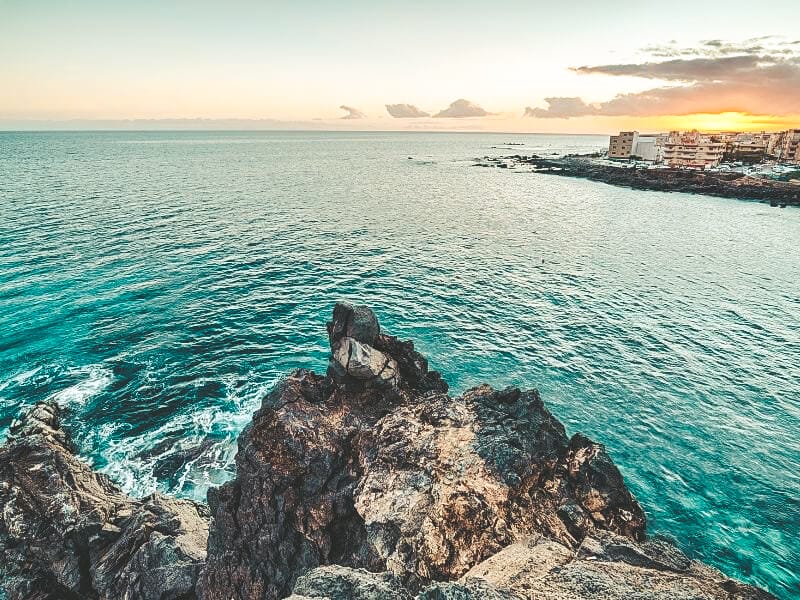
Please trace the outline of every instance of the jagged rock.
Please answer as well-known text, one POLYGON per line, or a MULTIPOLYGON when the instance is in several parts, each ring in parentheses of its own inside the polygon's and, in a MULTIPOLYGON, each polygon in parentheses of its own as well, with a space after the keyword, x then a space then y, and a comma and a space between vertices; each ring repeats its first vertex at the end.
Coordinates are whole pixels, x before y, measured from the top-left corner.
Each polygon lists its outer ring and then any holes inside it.
POLYGON ((213 518, 209 539, 209 554, 207 566, 202 576, 201 597, 206 599, 251 598, 279 598, 288 594, 297 577, 319 565, 335 564, 370 567, 380 570, 366 541, 362 520, 352 505, 352 491, 360 474, 352 456, 352 445, 359 432, 368 427, 389 408, 362 396, 362 404, 355 406, 344 403, 335 389, 327 396, 325 379, 302 369, 284 380, 268 395, 239 439, 236 479, 208 492, 208 499, 213 518))
POLYGON ((538 535, 512 544, 470 569, 462 578, 483 580, 497 588, 511 590, 524 590, 530 581, 540 579, 553 570, 571 561, 574 557, 574 551, 561 544, 538 535))
MULTIPOLYGON (((471 569, 457 581, 435 582, 416 594, 415 600, 751 600, 774 600, 773 596, 761 590, 726 578, 716 570, 688 558, 671 544, 663 540, 636 542, 627 537, 601 530, 597 530, 585 538, 577 552, 559 543, 539 535, 514 543, 471 569)), ((329 600, 359 600, 363 598, 410 598, 408 591, 402 588, 395 578, 386 573, 371 573, 339 567, 325 567, 316 569, 299 579, 290 600, 324 599, 329 600)))
MULTIPOLYGON (((699 562, 691 560, 671 544, 663 540, 637 542, 628 537, 597 529, 585 538, 577 552, 558 543, 541 536, 511 545, 472 569, 464 576, 463 581, 482 579, 493 589, 510 597, 532 600, 748 600, 774 600, 773 596, 762 590, 727 579, 719 572, 699 562)), ((477 600, 485 596, 475 595, 464 599, 477 600)))
POLYGON ((334 310, 334 319, 327 326, 333 356, 327 378, 305 370, 298 370, 273 389, 240 437, 236 479, 209 492, 209 504, 214 518, 209 540, 209 556, 201 588, 202 598, 226 600, 231 597, 277 598, 287 594, 298 577, 315 566, 334 564, 366 568, 372 571, 384 571, 384 566, 368 539, 362 516, 354 508, 353 491, 363 473, 358 460, 361 437, 370 431, 381 418, 420 392, 416 382, 423 382, 423 389, 447 389, 439 375, 428 372, 427 361, 413 350, 413 346, 378 333, 377 318, 367 309, 340 304, 334 310), (336 357, 342 346, 353 341, 391 359, 397 375, 388 381, 379 377, 354 377, 336 357), (402 363, 385 350, 399 346, 402 363))
POLYGON ((337 303, 334 308, 332 321, 327 324, 330 345, 333 352, 342 338, 348 337, 368 345, 374 345, 376 339, 380 332, 380 326, 376 315, 369 307, 361 305, 354 306, 346 303, 337 303))
POLYGON ((607 532, 596 531, 592 536, 585 539, 578 550, 578 557, 582 559, 597 560, 608 562, 622 562, 650 569, 679 572, 686 572, 691 566, 692 562, 688 557, 667 540, 659 539, 648 540, 637 544, 627 538, 607 532))
POLYGON ((340 340, 333 355, 333 357, 346 373, 358 379, 366 379, 379 378, 387 384, 396 387, 398 382, 398 366, 394 360, 380 351, 351 337, 345 337, 340 340))
POLYGON ((292 594, 284 600, 413 600, 481 600, 521 600, 522 596, 517 595, 510 591, 498 589, 483 579, 475 578, 467 578, 458 582, 437 582, 413 597, 395 576, 388 572, 374 573, 361 569, 354 569, 338 566, 328 566, 315 568, 299 578, 292 594))
POLYGON ((331 355, 327 376, 337 384, 346 388, 355 384, 357 392, 364 386, 368 388, 377 387, 381 393, 396 396, 395 400, 401 397, 428 391, 447 391, 447 385, 436 371, 429 371, 427 360, 415 350, 412 342, 403 342, 394 337, 381 333, 377 317, 368 307, 337 303, 334 308, 332 321, 327 323, 331 355))
POLYGON ((70 438, 60 425, 60 410, 55 404, 44 403, 37 405, 12 427, 10 440, 0 451, 0 583, 8 598, 116 599, 129 598, 160 600, 194 598, 197 577, 206 553, 208 513, 205 508, 185 500, 168 499, 156 494, 140 501, 126 496, 104 476, 95 473, 75 456, 70 438))
POLYGON ((364 519, 369 538, 386 567, 414 585, 428 581, 454 579, 515 540, 540 532, 574 547, 595 527, 607 528, 638 538, 644 536, 645 516, 601 446, 576 435, 570 443, 562 426, 546 409, 536 391, 523 392, 513 388, 498 392, 482 385, 453 400, 444 394, 431 394, 418 402, 399 407, 376 424, 372 437, 363 436, 361 462, 364 475, 355 493, 356 510, 364 519), (558 510, 568 504, 585 513, 585 519, 570 532, 558 510))
POLYGON ((419 594, 415 600, 523 600, 523 597, 508 590, 498 589, 483 580, 470 578, 457 582, 441 582, 431 585, 419 594))
POLYGON ((376 319, 347 305, 337 305, 328 328, 333 364, 324 378, 303 370, 295 372, 268 395, 239 440, 236 479, 208 493, 212 516, 208 563, 202 576, 201 595, 206 600, 237 597, 274 599, 288 595, 298 577, 317 566, 333 564, 395 573, 413 593, 435 580, 456 579, 477 564, 516 540, 541 532, 575 549, 587 533, 599 527, 638 538, 644 533, 645 516, 601 446, 579 435, 569 441, 562 426, 547 410, 536 391, 502 390, 481 386, 454 399, 446 395, 446 385, 411 344, 378 332, 376 319), (398 375, 391 386, 382 384, 379 370, 392 360, 398 375), (580 514, 566 523, 560 514, 580 514), (360 370, 350 368, 355 355, 360 370))
POLYGON ((356 600, 411 600, 411 596, 395 576, 388 572, 378 573, 372 573, 362 569, 354 569, 338 566, 328 566, 314 569, 299 578, 294 586, 293 597, 312 598, 327 598, 331 600, 343 599, 356 600))
POLYGON ((236 478, 208 494, 212 522, 207 530, 205 509, 190 502, 155 496, 135 501, 75 457, 70 439, 59 423, 59 408, 40 403, 12 428, 10 440, 0 451, 0 588, 13 600, 138 600, 276 600, 293 593, 292 600, 410 599, 445 600, 718 599, 764 600, 772 597, 767 592, 726 578, 714 569, 690 559, 663 539, 645 540, 645 516, 603 447, 580 434, 568 438, 562 424, 547 410, 537 392, 479 386, 454 399, 447 395, 447 385, 412 344, 381 332, 377 320, 368 308, 337 305, 328 327, 331 355, 326 376, 299 369, 274 387, 239 438, 236 478))

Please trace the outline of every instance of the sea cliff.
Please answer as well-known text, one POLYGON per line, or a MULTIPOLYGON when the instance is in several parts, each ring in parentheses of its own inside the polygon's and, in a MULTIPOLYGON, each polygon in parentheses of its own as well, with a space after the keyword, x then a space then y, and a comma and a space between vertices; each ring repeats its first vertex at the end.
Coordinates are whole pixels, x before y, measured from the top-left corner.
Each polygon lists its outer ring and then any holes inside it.
POLYGON ((569 436, 535 390, 475 388, 453 398, 445 382, 411 343, 382 332, 375 314, 368 307, 337 304, 327 328, 331 354, 325 376, 303 369, 291 373, 268 394, 239 439, 235 479, 208 493, 208 506, 159 496, 132 499, 78 458, 68 432, 61 427, 59 406, 43 402, 20 417, 0 453, 0 586, 9 599, 269 599, 485 599, 530 598, 747 599, 773 598, 767 592, 731 579, 707 565, 690 559, 667 540, 647 538, 645 514, 603 446, 579 433, 569 436))

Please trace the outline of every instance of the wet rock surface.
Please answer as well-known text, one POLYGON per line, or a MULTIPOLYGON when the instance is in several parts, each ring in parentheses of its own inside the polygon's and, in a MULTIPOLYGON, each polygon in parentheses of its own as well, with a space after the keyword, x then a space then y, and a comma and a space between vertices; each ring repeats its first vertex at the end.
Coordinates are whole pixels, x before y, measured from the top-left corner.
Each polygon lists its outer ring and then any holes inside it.
POLYGON ((711 568, 689 559, 667 541, 645 539, 645 515, 602 445, 579 434, 568 437, 562 424, 548 411, 537 392, 479 386, 453 399, 442 379, 412 345, 382 332, 375 315, 367 308, 338 303, 328 326, 331 357, 325 376, 301 369, 284 378, 266 397, 239 439, 235 479, 209 492, 210 526, 203 506, 157 496, 135 501, 75 457, 68 435, 59 427, 57 406, 39 405, 24 418, 0 452, 0 545, 2 584, 10 598, 138 598, 224 600, 376 599, 635 598, 770 598, 766 592, 732 581, 711 568))
POLYGON ((597 155, 572 155, 556 158, 547 158, 535 155, 513 155, 505 157, 485 157, 476 161, 476 166, 531 170, 542 173, 587 179, 624 187, 657 191, 672 191, 701 194, 723 197, 765 201, 774 206, 800 206, 800 186, 787 182, 749 176, 736 172, 705 171, 665 168, 661 169, 633 168, 622 163, 618 166, 596 162, 597 155))

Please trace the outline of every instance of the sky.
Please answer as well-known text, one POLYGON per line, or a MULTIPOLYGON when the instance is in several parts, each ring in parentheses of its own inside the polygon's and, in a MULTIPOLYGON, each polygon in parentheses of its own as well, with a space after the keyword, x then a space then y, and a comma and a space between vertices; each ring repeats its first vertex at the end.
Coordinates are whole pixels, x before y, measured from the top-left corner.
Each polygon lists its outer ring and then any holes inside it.
POLYGON ((622 130, 723 129, 775 130, 800 124, 800 0, 655 2, 622 0, 549 2, 508 0, 504 2, 444 1, 229 1, 0 0, 0 129, 213 127, 299 129, 417 130, 606 133, 622 130))

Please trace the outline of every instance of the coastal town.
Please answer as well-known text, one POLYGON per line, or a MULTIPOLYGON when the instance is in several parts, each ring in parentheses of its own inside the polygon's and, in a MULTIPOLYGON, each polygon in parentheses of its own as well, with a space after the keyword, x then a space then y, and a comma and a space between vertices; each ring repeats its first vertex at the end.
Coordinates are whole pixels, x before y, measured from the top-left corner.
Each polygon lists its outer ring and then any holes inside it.
POLYGON ((705 133, 694 130, 683 132, 675 131, 665 134, 642 134, 637 131, 624 131, 610 137, 608 150, 589 154, 485 156, 476 160, 475 165, 585 179, 630 188, 655 191, 700 194, 765 202, 774 207, 800 206, 800 129, 790 129, 785 131, 752 133, 746 132, 705 133))
POLYGON ((767 163, 778 165, 800 165, 800 128, 777 132, 740 132, 702 133, 696 130, 684 132, 675 131, 665 134, 641 134, 637 131, 625 131, 610 137, 607 155, 608 159, 642 161, 673 168, 698 169, 702 170, 718 168, 723 165, 743 166, 767 163))

